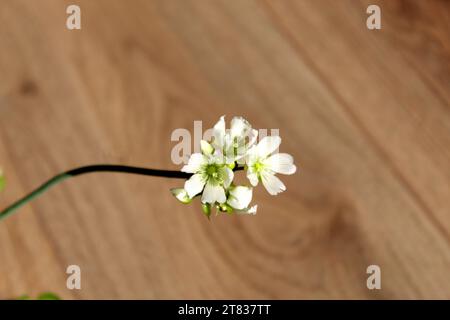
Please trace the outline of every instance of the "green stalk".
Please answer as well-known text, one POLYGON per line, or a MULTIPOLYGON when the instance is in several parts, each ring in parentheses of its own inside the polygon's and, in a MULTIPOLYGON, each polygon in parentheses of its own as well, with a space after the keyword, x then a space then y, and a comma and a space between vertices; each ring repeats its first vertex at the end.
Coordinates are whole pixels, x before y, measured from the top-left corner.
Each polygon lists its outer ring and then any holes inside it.
POLYGON ((66 179, 72 176, 65 173, 63 173, 54 177, 43 184, 27 195, 17 201, 2 211, 0 213, 0 220, 4 219, 13 214, 17 210, 29 202, 33 200, 49 189, 53 186, 61 182, 66 179))
POLYGON ((135 167, 120 165, 109 165, 102 164, 98 165, 93 165, 81 167, 64 172, 55 176, 27 195, 18 200, 4 210, 0 212, 0 220, 4 219, 16 212, 20 208, 33 200, 48 190, 53 186, 69 178, 89 173, 98 172, 113 172, 133 174, 162 177, 171 178, 188 178, 192 175, 186 173, 170 170, 164 170, 144 168, 135 167))
MULTIPOLYGON (((164 170, 118 165, 98 164, 100 165, 93 165, 81 167, 64 172, 55 176, 27 195, 18 200, 11 205, 0 212, 0 220, 4 219, 16 212, 20 208, 33 200, 48 190, 53 186, 67 179, 88 173, 101 172, 111 172, 133 174, 148 176, 182 179, 187 179, 191 177, 191 174, 172 170, 164 170)), ((234 169, 234 171, 243 170, 242 166, 234 169)))

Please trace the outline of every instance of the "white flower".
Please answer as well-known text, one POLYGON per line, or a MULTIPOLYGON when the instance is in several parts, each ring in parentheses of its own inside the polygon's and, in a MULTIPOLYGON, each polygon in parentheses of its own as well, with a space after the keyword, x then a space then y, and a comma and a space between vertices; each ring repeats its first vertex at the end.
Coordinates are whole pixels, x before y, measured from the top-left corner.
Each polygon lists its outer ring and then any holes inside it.
POLYGON ((203 191, 201 202, 213 204, 217 202, 221 204, 226 202, 226 194, 225 190, 230 186, 234 176, 233 171, 226 165, 221 162, 221 158, 214 155, 209 154, 193 153, 190 158, 187 165, 184 166, 181 171, 194 174, 185 182, 184 189, 190 198, 192 198, 203 191))
POLYGON ((173 188, 175 189, 171 189, 171 193, 181 202, 185 204, 187 204, 191 202, 192 200, 189 196, 185 189, 181 188, 173 188))
POLYGON ((296 167, 293 163, 293 158, 291 155, 284 153, 278 153, 271 155, 275 150, 277 150, 281 142, 281 138, 278 136, 266 136, 259 143, 248 150, 246 158, 247 170, 247 177, 253 186, 257 186, 260 180, 270 195, 276 195, 286 190, 285 185, 274 175, 277 173, 289 175, 296 173, 296 167))
POLYGON ((252 128, 248 121, 241 117, 234 117, 231 122, 231 128, 226 131, 225 118, 223 115, 213 128, 213 145, 217 154, 221 154, 225 157, 224 162, 229 164, 239 160, 245 156, 247 150, 256 140, 258 131, 253 129, 252 128))
POLYGON ((239 213, 256 214, 257 209, 257 205, 250 208, 248 207, 252 199, 252 188, 244 186, 232 186, 229 190, 229 196, 228 194, 227 204, 232 207, 235 211, 239 213))
POLYGON ((209 219, 211 215, 211 209, 216 208, 218 213, 231 213, 255 215, 257 211, 257 205, 250 206, 254 189, 250 186, 235 186, 232 182, 234 178, 234 172, 245 168, 247 172, 247 177, 253 187, 258 185, 260 180, 271 196, 286 190, 285 185, 275 176, 277 173, 290 175, 296 172, 292 155, 276 152, 281 142, 281 138, 277 136, 264 137, 259 143, 255 145, 258 131, 253 129, 249 123, 243 117, 234 117, 231 121, 231 127, 227 131, 223 115, 213 128, 213 139, 211 143, 201 140, 200 145, 201 153, 193 153, 181 171, 193 174, 185 183, 183 188, 171 189, 174 196, 183 203, 190 203, 195 196, 201 195, 202 208, 203 212, 209 219))
POLYGON ((252 188, 243 186, 234 186, 229 189, 229 195, 227 200, 227 204, 229 204, 232 208, 240 210, 247 208, 250 203, 252 199, 252 188))

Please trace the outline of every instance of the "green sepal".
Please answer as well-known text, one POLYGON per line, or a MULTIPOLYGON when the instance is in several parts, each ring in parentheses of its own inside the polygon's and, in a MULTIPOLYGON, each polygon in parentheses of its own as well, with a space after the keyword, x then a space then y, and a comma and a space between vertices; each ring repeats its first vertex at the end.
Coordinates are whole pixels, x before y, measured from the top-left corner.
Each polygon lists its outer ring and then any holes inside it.
POLYGON ((233 208, 229 205, 225 203, 224 204, 220 204, 219 206, 219 210, 222 212, 226 212, 228 214, 232 214, 233 212, 233 208))
POLYGON ((202 210, 205 215, 208 219, 210 219, 211 213, 211 205, 208 203, 202 203, 202 210))

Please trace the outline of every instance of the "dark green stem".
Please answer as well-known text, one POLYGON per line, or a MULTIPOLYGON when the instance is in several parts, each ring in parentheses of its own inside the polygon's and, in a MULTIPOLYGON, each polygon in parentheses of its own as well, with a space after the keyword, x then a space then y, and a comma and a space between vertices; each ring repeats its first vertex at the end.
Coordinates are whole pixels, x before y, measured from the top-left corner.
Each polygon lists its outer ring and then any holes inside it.
MULTIPOLYGON (((171 170, 164 170, 118 165, 92 165, 90 166, 86 166, 70 170, 55 176, 37 188, 2 211, 0 213, 0 220, 4 219, 14 213, 20 208, 45 192, 53 186, 67 179, 88 173, 101 172, 110 172, 134 174, 159 177, 182 179, 188 179, 192 174, 171 170)), ((234 169, 235 171, 244 169, 240 167, 234 169)))

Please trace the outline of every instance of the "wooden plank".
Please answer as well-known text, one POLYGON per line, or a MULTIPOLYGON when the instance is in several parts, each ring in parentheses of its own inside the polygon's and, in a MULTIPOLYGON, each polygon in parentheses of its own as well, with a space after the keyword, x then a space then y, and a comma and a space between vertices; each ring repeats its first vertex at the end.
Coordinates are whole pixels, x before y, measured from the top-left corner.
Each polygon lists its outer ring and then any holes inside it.
POLYGON ((383 14, 383 28, 379 31, 371 31, 365 28, 365 10, 369 2, 363 4, 352 1, 331 2, 293 1, 269 3, 268 8, 297 52, 302 55, 321 78, 370 143, 378 149, 387 165, 392 166, 393 171, 440 231, 450 240, 450 219, 448 215, 450 187, 449 153, 447 147, 450 143, 450 112, 448 108, 450 76, 448 61, 448 44, 441 39, 449 39, 448 16, 448 3, 411 1, 402 11, 397 7, 401 3, 380 2, 383 14), (433 24, 425 25, 426 17, 431 12, 436 18, 433 24), (296 14, 308 11, 307 17, 301 20, 296 14), (432 68, 431 63, 438 63, 441 69, 432 68), (411 28, 404 28, 406 23, 412 24, 411 28), (312 41, 319 38, 327 41, 312 41), (419 43, 410 44, 414 39, 419 43))

